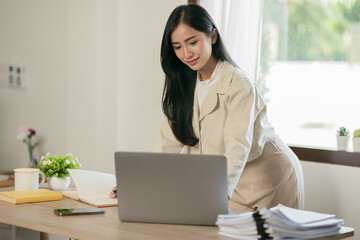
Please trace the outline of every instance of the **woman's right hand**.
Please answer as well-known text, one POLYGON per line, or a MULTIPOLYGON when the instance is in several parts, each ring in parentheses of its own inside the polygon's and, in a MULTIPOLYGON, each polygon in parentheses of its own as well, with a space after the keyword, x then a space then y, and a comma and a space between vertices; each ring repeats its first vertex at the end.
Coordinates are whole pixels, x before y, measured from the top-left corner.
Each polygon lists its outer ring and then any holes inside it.
POLYGON ((117 196, 117 186, 116 186, 112 188, 112 190, 109 195, 110 198, 116 198, 117 196))

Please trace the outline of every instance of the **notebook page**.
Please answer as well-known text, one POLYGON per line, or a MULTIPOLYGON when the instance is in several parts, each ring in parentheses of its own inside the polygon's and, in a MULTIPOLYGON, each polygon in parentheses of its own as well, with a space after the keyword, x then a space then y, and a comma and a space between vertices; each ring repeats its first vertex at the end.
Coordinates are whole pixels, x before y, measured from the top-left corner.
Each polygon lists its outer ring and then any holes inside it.
POLYGON ((116 204, 118 199, 113 199, 109 198, 109 193, 114 186, 116 186, 116 179, 115 175, 111 174, 93 171, 76 169, 68 169, 71 176, 77 189, 79 198, 82 200, 92 202, 97 205, 101 205, 116 204))

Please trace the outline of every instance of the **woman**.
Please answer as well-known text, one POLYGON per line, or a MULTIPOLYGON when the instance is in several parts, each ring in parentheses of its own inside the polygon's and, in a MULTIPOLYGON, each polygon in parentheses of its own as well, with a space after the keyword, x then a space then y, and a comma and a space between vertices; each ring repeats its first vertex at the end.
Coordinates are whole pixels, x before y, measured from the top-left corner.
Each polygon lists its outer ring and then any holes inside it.
POLYGON ((165 82, 162 101, 163 105, 163 110, 167 118, 160 132, 160 140, 156 150, 162 152, 201 154, 208 154, 225 155, 227 159, 229 208, 240 211, 252 211, 266 207, 270 208, 280 203, 287 206, 297 208, 303 208, 303 180, 301 166, 297 157, 277 136, 267 119, 266 106, 257 89, 242 70, 238 68, 228 55, 218 31, 212 19, 206 11, 199 5, 190 4, 180 6, 174 9, 166 23, 161 46, 161 63, 165 76, 165 82))

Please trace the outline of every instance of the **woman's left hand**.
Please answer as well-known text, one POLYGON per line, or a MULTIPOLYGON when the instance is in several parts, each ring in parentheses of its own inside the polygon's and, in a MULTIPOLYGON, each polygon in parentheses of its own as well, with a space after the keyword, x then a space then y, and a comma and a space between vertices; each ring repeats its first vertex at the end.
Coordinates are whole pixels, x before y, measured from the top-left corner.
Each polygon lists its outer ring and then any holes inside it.
POLYGON ((117 186, 116 186, 112 188, 112 190, 109 195, 110 198, 116 198, 117 196, 117 186))

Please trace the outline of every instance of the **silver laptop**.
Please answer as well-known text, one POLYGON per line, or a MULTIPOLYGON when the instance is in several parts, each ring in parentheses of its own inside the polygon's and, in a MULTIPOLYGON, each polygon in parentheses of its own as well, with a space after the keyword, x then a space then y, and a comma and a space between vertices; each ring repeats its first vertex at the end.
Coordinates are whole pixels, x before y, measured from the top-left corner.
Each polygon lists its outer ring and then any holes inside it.
POLYGON ((218 214, 228 214, 227 169, 226 160, 225 156, 154 153, 123 152, 115 152, 115 161, 117 184, 118 212, 120 221, 181 224, 206 225, 215 225, 218 214))

